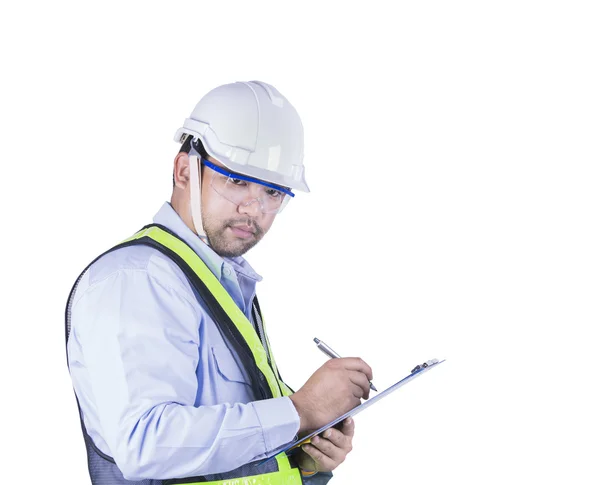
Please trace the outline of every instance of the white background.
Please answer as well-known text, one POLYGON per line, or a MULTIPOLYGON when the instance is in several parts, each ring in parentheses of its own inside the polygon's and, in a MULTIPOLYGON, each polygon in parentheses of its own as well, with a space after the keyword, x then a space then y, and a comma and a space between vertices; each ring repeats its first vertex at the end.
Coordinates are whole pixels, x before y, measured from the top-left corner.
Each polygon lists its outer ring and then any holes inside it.
POLYGON ((336 473, 335 484, 392 483, 418 484, 599 483, 598 343, 599 242, 600 17, 595 2, 521 1, 494 2, 186 2, 4 2, 0 8, 1 90, 2 282, 1 399, 2 475, 5 482, 43 477, 59 484, 88 484, 85 453, 64 354, 63 315, 65 300, 75 277, 92 258, 147 223, 170 194, 172 162, 178 146, 171 139, 202 95, 217 85, 238 80, 260 79, 276 86, 297 108, 305 125, 307 179, 313 192, 299 195, 248 259, 265 278, 258 289, 281 372, 296 389, 326 360, 311 341, 317 335, 345 356, 361 355, 374 369, 374 383, 383 390, 421 361, 435 357, 448 361, 356 417, 355 449, 336 473))

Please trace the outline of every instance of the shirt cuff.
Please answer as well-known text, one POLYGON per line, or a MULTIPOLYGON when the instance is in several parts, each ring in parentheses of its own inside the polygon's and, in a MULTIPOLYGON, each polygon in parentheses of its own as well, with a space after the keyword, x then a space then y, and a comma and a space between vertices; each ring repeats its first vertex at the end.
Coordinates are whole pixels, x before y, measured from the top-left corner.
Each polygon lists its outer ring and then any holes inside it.
POLYGON ((290 398, 288 397, 281 397, 251 402, 252 403, 262 429, 265 446, 265 453, 268 453, 275 449, 279 448, 294 440, 300 426, 300 418, 290 398))

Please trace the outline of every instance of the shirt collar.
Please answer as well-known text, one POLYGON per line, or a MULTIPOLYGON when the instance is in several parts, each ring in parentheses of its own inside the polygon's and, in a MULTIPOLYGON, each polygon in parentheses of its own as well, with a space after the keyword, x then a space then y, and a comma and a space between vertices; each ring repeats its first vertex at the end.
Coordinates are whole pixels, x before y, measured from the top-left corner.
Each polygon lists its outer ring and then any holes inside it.
POLYGON ((165 226, 186 242, 203 261, 220 282, 222 281, 223 273, 223 269, 227 266, 231 266, 235 272, 258 282, 262 280, 261 276, 257 274, 247 261, 241 256, 233 258, 223 258, 212 250, 208 244, 204 243, 183 221, 178 214, 173 208, 169 202, 165 202, 154 217, 152 222, 165 226))

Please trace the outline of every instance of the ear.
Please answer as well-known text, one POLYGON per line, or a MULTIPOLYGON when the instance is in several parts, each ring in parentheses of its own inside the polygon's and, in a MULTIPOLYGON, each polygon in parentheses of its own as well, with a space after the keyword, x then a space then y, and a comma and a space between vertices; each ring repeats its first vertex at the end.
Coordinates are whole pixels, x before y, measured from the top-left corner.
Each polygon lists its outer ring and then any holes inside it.
POLYGON ((189 157, 187 153, 181 152, 176 157, 174 161, 173 177, 174 177, 175 186, 181 189, 185 189, 189 182, 190 177, 189 166, 189 157))

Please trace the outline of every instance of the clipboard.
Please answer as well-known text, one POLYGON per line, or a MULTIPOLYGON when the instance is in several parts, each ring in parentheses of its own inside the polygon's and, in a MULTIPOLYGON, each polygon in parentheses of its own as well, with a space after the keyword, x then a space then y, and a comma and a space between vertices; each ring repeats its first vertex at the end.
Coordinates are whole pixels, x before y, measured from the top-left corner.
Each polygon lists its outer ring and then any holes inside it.
POLYGON ((439 361, 435 358, 413 368, 410 374, 406 376, 385 390, 339 417, 330 422, 322 427, 306 436, 291 443, 284 448, 277 451, 276 453, 257 463, 256 466, 261 465, 271 460, 280 453, 284 452, 288 455, 303 444, 309 443, 313 437, 334 426, 341 422, 345 419, 353 416, 368 408, 387 396, 407 383, 442 363, 445 359, 439 361))

